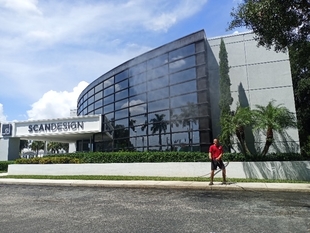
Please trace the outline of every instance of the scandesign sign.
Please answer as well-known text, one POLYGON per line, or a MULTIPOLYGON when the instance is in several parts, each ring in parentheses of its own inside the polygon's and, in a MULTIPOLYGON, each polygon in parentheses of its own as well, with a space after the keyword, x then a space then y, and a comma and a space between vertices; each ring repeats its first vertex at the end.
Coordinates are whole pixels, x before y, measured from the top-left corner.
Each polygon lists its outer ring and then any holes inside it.
POLYGON ((73 121, 71 122, 60 122, 50 123, 38 124, 28 125, 28 132, 31 133, 36 133, 53 132, 72 131, 76 131, 83 130, 84 128, 84 122, 80 121, 73 121))

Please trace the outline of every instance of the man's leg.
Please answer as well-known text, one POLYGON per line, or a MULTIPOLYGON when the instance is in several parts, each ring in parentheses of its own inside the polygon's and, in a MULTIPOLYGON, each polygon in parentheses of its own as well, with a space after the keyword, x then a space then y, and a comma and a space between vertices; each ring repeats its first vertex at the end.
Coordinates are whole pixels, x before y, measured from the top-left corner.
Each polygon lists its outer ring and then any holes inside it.
POLYGON ((214 170, 211 170, 210 181, 209 185, 213 185, 214 174, 214 170))
POLYGON ((223 169, 222 170, 223 184, 226 184, 226 169, 225 168, 223 169))

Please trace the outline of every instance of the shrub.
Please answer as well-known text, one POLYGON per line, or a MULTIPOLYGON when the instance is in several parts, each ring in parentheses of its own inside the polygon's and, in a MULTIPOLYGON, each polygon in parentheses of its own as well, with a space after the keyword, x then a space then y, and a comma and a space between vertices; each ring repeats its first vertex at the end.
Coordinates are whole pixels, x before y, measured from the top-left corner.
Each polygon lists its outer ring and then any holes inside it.
POLYGON ((2 171, 6 172, 8 169, 8 165, 10 164, 14 164, 14 161, 0 161, 0 171, 2 171))

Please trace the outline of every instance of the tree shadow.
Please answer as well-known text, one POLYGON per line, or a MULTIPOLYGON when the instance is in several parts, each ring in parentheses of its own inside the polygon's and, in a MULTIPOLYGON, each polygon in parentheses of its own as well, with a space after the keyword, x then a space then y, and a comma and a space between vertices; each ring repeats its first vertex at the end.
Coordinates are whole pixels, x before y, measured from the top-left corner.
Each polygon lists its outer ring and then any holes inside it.
MULTIPOLYGON (((252 154, 257 154, 257 151, 255 147, 255 139, 253 133, 253 129, 251 126, 247 126, 246 128, 245 126, 245 133, 246 137, 245 140, 249 150, 251 153, 252 154)), ((246 95, 245 90, 241 82, 240 83, 238 87, 238 98, 240 106, 241 107, 249 107, 249 104, 248 99, 246 95)))

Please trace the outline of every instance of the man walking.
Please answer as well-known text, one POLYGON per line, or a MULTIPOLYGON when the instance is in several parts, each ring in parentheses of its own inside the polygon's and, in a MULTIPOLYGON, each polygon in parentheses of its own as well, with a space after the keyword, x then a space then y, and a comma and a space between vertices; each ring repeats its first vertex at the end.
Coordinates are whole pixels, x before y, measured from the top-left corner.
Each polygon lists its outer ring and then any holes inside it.
POLYGON ((209 185, 213 185, 214 173, 218 166, 222 171, 222 174, 223 180, 222 184, 226 184, 226 171, 225 166, 222 160, 223 153, 223 149, 221 145, 220 147, 219 140, 215 138, 213 141, 213 145, 210 146, 209 151, 209 158, 211 161, 211 174, 210 178, 211 180, 209 184, 209 185))

